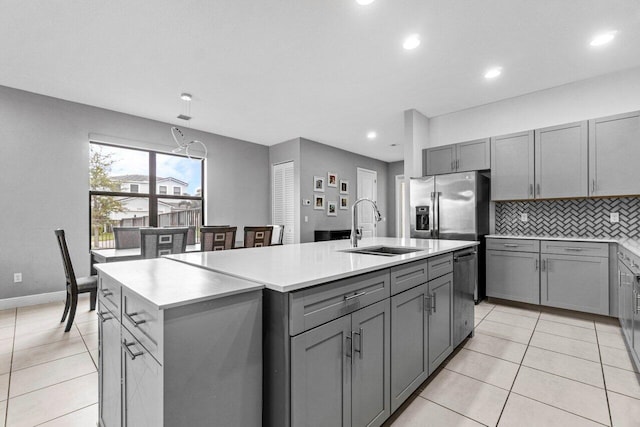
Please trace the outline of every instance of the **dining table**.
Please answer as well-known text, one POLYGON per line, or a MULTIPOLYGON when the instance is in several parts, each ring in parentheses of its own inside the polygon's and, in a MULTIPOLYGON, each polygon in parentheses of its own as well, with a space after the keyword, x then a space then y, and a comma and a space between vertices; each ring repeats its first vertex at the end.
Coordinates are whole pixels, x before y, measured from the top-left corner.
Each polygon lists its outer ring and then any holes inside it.
MULTIPOLYGON (((92 274, 96 274, 93 266, 94 264, 115 262, 123 261, 138 260, 142 259, 141 247, 136 248, 118 249, 113 248, 97 249, 93 249, 90 251, 91 255, 91 266, 92 274)), ((200 243, 186 246, 186 252, 196 252, 200 251, 200 243)))

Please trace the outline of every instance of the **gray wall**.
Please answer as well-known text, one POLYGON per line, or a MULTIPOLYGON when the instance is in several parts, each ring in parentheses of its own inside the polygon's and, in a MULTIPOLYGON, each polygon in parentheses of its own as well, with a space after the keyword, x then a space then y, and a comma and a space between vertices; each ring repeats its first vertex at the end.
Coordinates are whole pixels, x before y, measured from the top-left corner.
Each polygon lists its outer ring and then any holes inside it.
MULTIPOLYGON (((272 179, 271 174, 273 170, 272 165, 290 161, 294 161, 294 243, 300 243, 300 207, 301 203, 300 192, 300 138, 296 138, 269 147, 270 178, 269 182, 271 185, 272 179)), ((269 198, 270 206, 272 201, 270 196, 269 198)), ((274 223, 272 218, 269 223, 274 223)))
MULTIPOLYGON (((134 145, 168 152, 175 146, 171 137, 168 124, 34 94, 0 86, 0 181, 3 185, 1 232, 3 242, 0 246, 0 299, 64 290, 64 276, 53 230, 58 227, 65 228, 76 274, 81 276, 89 273, 89 134, 107 135, 115 141, 128 140, 134 145), (13 284, 13 272, 23 272, 23 283, 13 284)), ((217 135, 187 129, 187 137, 200 139, 207 144, 208 158, 205 173, 206 223, 228 223, 238 225, 269 223, 269 182, 264 178, 269 175, 268 147, 217 135)))
POLYGON ((390 237, 397 237, 396 226, 395 224, 396 220, 396 187, 395 176, 404 174, 404 161, 398 161, 396 162, 392 162, 388 164, 388 170, 387 195, 388 198, 387 203, 387 235, 390 237))
POLYGON ((351 225, 351 210, 342 210, 338 209, 336 218, 327 216, 326 205, 324 210, 316 210, 311 206, 301 206, 301 199, 308 199, 313 200, 313 176, 325 176, 325 204, 330 201, 339 202, 339 189, 327 187, 326 182, 327 172, 335 172, 338 176, 338 180, 349 180, 349 206, 354 202, 357 192, 357 185, 356 180, 358 167, 377 171, 378 197, 378 205, 385 220, 378 224, 378 236, 387 236, 388 219, 387 199, 388 163, 322 144, 300 137, 300 154, 301 158, 300 177, 300 198, 296 201, 300 207, 300 242, 313 242, 315 229, 349 229, 351 225), (308 216, 308 222, 304 221, 304 216, 308 216))

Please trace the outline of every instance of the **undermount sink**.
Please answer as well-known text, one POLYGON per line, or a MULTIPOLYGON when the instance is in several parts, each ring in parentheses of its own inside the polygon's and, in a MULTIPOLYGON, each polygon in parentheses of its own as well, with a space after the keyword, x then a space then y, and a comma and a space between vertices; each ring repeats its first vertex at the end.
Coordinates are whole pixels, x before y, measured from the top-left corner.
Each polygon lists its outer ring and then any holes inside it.
POLYGON ((400 247, 379 246, 370 247, 358 248, 343 250, 341 252, 353 253, 370 255, 387 256, 394 256, 407 254, 424 250, 423 249, 400 247))

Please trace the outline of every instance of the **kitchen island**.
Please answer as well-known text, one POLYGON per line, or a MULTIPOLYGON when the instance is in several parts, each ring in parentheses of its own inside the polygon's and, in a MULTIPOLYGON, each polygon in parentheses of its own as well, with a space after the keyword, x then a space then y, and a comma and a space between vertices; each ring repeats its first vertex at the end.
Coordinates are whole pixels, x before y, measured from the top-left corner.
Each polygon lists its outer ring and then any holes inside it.
POLYGON ((469 295, 470 304, 457 306, 455 314, 453 276, 454 252, 472 248, 479 242, 418 239, 372 238, 359 241, 359 250, 379 247, 410 248, 416 252, 390 256, 356 253, 348 241, 334 241, 232 251, 194 253, 174 255, 167 258, 265 285, 263 304, 263 426, 331 425, 354 426, 379 426, 432 374, 454 349, 454 316, 465 319, 470 331, 473 323, 473 296, 469 295))
MULTIPOLYGON (((103 421, 105 416, 124 420, 124 425, 145 421, 142 425, 170 425, 169 421, 202 423, 224 420, 211 414, 215 405, 226 402, 225 425, 260 425, 254 411, 262 411, 262 425, 278 426, 305 425, 381 425, 446 358, 455 346, 453 338, 454 300, 453 274, 454 252, 475 247, 478 242, 384 238, 362 239, 360 249, 385 246, 414 252, 388 256, 354 253, 347 240, 237 250, 179 254, 156 260, 134 261, 99 266, 101 328, 111 323, 121 329, 100 335, 100 400, 102 425, 119 425, 103 421), (135 358, 144 361, 132 403, 125 386, 119 401, 112 395, 106 396, 104 382, 110 382, 105 369, 113 369, 115 354, 122 356, 122 382, 133 371, 135 358), (141 409, 150 410, 156 417, 128 418, 129 409, 140 408, 140 399, 149 396, 159 403, 141 409), (261 358, 261 371, 255 368, 256 357, 261 358), (233 399, 220 399, 231 390, 233 399), (180 412, 200 414, 190 418, 180 412), (199 390, 189 390, 191 382, 199 390), (230 404, 235 400, 243 405, 230 404)), ((473 325, 473 304, 454 315, 464 317, 473 325)))

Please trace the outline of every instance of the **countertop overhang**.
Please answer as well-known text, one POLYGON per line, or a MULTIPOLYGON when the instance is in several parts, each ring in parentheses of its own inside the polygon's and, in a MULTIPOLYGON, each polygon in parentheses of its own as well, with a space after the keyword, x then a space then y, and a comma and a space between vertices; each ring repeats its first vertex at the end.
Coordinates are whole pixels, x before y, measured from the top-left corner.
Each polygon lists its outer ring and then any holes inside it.
POLYGON ((448 240, 381 238, 365 238, 359 241, 359 248, 363 248, 382 245, 386 246, 415 248, 421 251, 395 256, 382 256, 342 252, 351 248, 349 240, 343 240, 221 251, 187 253, 167 256, 166 258, 264 285, 268 289, 280 292, 288 292, 357 275, 435 256, 445 253, 475 246, 480 242, 448 240))

